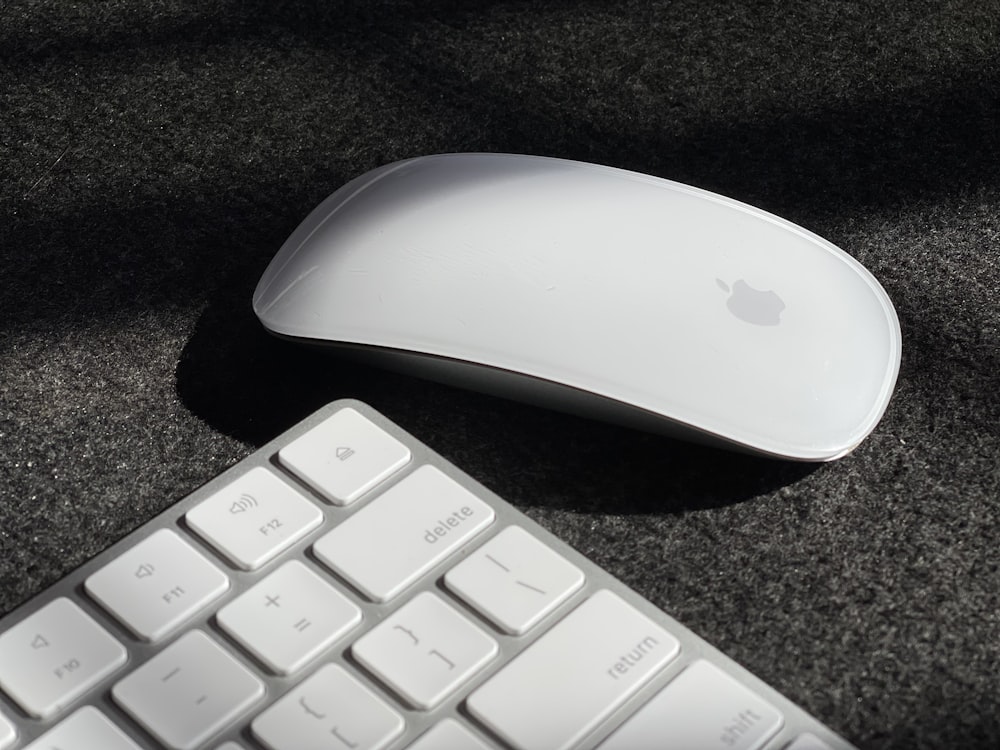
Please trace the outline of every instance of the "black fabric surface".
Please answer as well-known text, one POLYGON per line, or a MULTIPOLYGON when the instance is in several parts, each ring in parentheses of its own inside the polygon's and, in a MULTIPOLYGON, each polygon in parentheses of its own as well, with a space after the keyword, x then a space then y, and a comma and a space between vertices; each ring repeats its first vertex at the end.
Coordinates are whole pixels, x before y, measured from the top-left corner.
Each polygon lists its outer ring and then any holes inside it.
POLYGON ((997 2, 555 2, 545 3, 165 1, 14 2, 0 5, 0 240, 3 280, 0 308, 0 611, 5 613, 323 403, 347 395, 366 400, 862 747, 988 748, 1000 746, 1000 489, 998 242, 1000 238, 1000 6, 997 2), (897 306, 905 341, 896 395, 876 433, 842 461, 815 467, 728 454, 353 365, 269 338, 249 309, 253 285, 283 240, 312 207, 346 180, 388 161, 427 153, 479 150, 541 154, 609 164, 686 182, 760 206, 821 234, 857 258, 880 279, 897 306))

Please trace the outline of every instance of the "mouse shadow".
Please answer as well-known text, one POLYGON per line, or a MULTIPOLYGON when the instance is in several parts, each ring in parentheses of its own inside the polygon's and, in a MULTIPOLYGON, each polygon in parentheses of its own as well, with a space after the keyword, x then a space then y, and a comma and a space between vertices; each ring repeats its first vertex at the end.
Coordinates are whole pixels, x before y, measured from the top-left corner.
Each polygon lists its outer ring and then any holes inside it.
POLYGON ((369 404, 514 505, 599 514, 672 514, 739 503, 798 481, 820 466, 729 452, 549 410, 383 370, 338 357, 328 349, 306 347, 275 338, 262 329, 250 306, 251 289, 262 268, 245 268, 222 280, 202 313, 177 365, 176 379, 179 396, 189 410, 217 430, 256 448, 330 401, 350 396, 369 404))

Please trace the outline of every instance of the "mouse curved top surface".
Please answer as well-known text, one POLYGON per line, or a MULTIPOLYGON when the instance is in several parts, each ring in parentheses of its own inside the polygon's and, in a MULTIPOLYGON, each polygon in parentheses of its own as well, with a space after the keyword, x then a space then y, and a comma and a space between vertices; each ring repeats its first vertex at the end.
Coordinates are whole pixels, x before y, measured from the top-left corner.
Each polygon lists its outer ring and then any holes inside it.
POLYGON ((510 375, 517 387, 538 383, 541 393, 575 393, 616 410, 764 454, 800 460, 829 460, 848 453, 874 428, 887 406, 898 372, 901 345, 898 321, 888 296, 871 274, 845 252, 801 227, 740 202, 667 180, 613 168, 552 158, 497 154, 444 154, 391 163, 352 180, 319 205, 289 237, 260 280, 252 302, 266 329, 287 337, 358 346, 424 361, 484 383, 510 375))

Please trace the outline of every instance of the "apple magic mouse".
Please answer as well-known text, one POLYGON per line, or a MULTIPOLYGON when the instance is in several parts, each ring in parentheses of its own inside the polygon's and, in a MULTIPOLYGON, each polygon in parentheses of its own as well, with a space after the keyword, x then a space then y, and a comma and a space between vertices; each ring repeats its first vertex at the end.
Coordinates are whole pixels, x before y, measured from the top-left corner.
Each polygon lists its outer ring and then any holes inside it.
POLYGON ((823 238, 765 211, 694 187, 625 170, 553 158, 503 154, 441 154, 391 163, 351 180, 316 207, 286 241, 261 278, 253 296, 254 312, 271 333, 306 342, 331 344, 384 365, 447 382, 682 437, 788 459, 824 462, 847 454, 873 430, 887 407, 899 369, 902 335, 887 292, 859 262, 823 238))

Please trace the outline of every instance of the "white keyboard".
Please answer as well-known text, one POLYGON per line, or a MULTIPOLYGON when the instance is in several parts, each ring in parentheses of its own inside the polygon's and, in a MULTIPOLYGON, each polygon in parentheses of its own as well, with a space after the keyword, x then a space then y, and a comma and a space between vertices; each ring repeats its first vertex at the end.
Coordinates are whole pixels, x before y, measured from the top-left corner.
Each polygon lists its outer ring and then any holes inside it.
POLYGON ((487 748, 641 750, 645 748, 823 750, 851 747, 822 724, 379 414, 357 401, 338 401, 319 411, 0 621, 0 750, 128 750, 157 747, 279 750, 482 749, 487 748))

